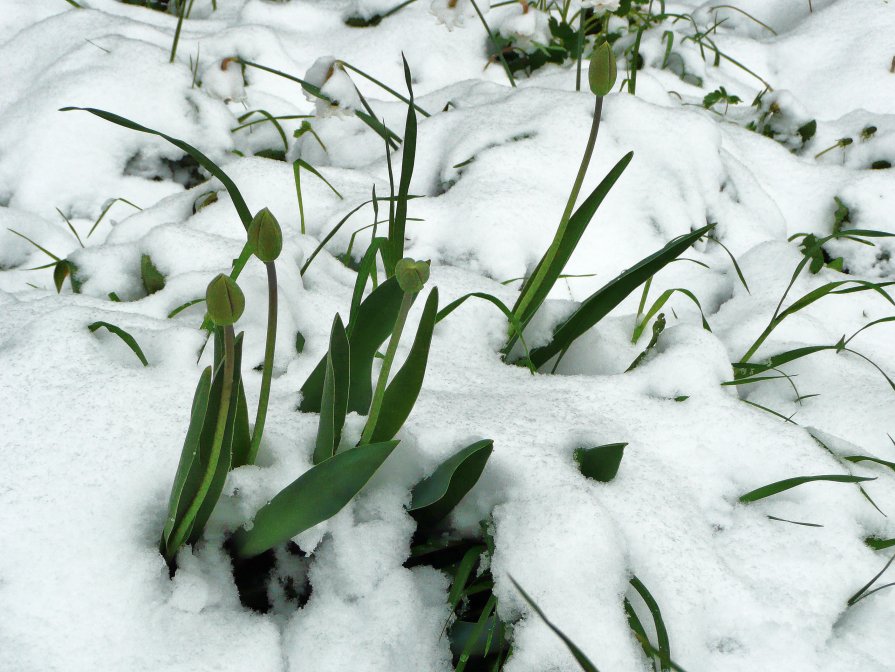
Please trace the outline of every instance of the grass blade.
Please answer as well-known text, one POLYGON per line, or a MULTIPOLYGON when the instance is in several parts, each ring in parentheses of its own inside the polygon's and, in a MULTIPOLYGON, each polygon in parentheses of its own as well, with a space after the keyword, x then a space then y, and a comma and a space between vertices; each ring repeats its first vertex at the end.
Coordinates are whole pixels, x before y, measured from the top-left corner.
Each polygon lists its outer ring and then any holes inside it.
POLYGON ((252 219, 252 215, 237 186, 227 174, 215 163, 204 154, 194 147, 183 141, 137 123, 113 113, 95 108, 65 107, 59 111, 85 111, 112 123, 133 130, 161 137, 188 154, 220 181, 224 185, 245 228, 247 229, 252 219))
POLYGON ((827 481, 832 482, 855 483, 874 480, 876 478, 845 475, 818 475, 816 476, 805 476, 786 479, 763 486, 740 496, 739 501, 743 503, 748 503, 760 500, 806 483, 817 481, 827 481))
POLYGON ((541 619, 563 642, 571 653, 581 669, 587 672, 599 672, 598 669, 570 639, 557 627, 550 621, 534 601, 510 575, 510 580, 526 602, 531 608, 541 619))
POLYGON ((145 367, 149 365, 148 360, 137 342, 129 333, 117 326, 107 322, 102 321, 97 321, 87 326, 92 333, 103 327, 117 336, 130 348, 145 367))
POLYGON ((580 336, 592 327, 616 307, 639 286, 686 250, 701 237, 710 231, 714 225, 708 225, 697 230, 674 239, 660 250, 631 267, 586 299, 572 315, 557 328, 550 343, 531 352, 531 359, 534 366, 539 368, 556 355, 565 350, 580 336))
POLYGON ((643 600, 652 615, 656 632, 658 647, 660 668, 663 672, 667 672, 672 669, 671 664, 671 660, 670 641, 658 603, 645 586, 636 576, 632 576, 630 583, 643 600))

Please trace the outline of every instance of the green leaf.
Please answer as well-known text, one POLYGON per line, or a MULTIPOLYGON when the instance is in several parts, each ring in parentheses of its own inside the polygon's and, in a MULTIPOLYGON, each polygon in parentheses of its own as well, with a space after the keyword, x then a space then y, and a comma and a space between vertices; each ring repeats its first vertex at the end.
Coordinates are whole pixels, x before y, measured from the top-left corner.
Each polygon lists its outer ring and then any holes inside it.
POLYGON ((493 440, 487 439, 478 441, 462 449, 439 465, 433 473, 414 487, 409 511, 420 526, 430 527, 444 519, 472 488, 478 481, 493 450, 493 440))
POLYGON ((147 294, 152 294, 161 290, 165 287, 165 277, 157 268, 152 261, 149 255, 143 254, 141 257, 141 279, 145 290, 147 294))
POLYGON ((313 460, 314 464, 318 464, 333 456, 337 451, 346 414, 350 379, 350 345, 340 316, 336 314, 331 330, 329 350, 326 357, 326 368, 322 395, 320 417, 313 460))
POLYGON ((60 260, 54 264, 53 278, 57 293, 61 293, 62 288, 64 284, 65 279, 70 275, 71 271, 70 263, 66 260, 60 260))
MULTIPOLYGON (((227 476, 233 464, 233 453, 239 403, 238 398, 238 391, 241 386, 241 364, 243 333, 236 335, 234 349, 233 378, 231 382, 230 404, 227 410, 225 429, 213 478, 192 525, 192 533, 188 536, 187 543, 195 543, 200 537, 221 495, 227 476)), ((200 453, 203 471, 207 468, 214 440, 216 419, 222 402, 222 391, 225 367, 219 363, 212 383, 211 402, 212 413, 208 416, 212 422, 207 422, 201 438, 200 453)), ((249 449, 240 447, 244 455, 249 449)), ((216 328, 216 335, 222 330, 216 328)))
POLYGON ((249 425, 248 406, 240 368, 241 362, 242 333, 236 340, 236 353, 233 385, 232 389, 236 400, 236 414, 234 419, 230 470, 235 469, 250 463, 248 458, 250 453, 252 440, 249 425))
POLYGON ((92 332, 96 331, 100 328, 104 328, 121 338, 125 343, 134 353, 145 367, 149 365, 148 361, 136 340, 129 333, 117 326, 107 322, 102 321, 98 321, 88 325, 88 329, 92 332))
POLYGON ((630 580, 631 585, 641 597, 652 615, 657 636, 659 665, 662 672, 666 672, 672 669, 670 643, 666 627, 664 623, 658 603, 645 586, 635 575, 630 580))
POLYGON ((740 502, 745 503, 753 502, 779 493, 806 483, 817 481, 824 481, 850 483, 856 483, 866 481, 875 480, 875 478, 846 475, 820 475, 816 476, 809 476, 790 478, 769 484, 751 491, 743 495, 739 499, 740 502))
POLYGON ((615 477, 618 471, 627 443, 615 443, 589 448, 579 448, 574 451, 574 457, 582 474, 586 477, 602 482, 609 482, 615 477))
POLYGON ((402 55, 406 83, 411 101, 408 105, 402 151, 401 173, 394 218, 390 218, 388 236, 389 242, 385 262, 386 274, 392 276, 395 264, 404 257, 405 235, 409 191, 415 160, 417 137, 417 118, 413 103, 414 97, 411 82, 411 76, 408 64, 402 55))
POLYGON ((206 367, 199 379, 192 404, 189 424, 169 499, 168 514, 162 536, 160 549, 166 557, 170 558, 176 553, 176 549, 170 549, 168 545, 171 534, 185 513, 199 486, 201 479, 201 469, 197 468, 199 455, 199 443, 209 404, 212 373, 211 367, 206 367))
POLYGON ((798 128, 797 132, 800 137, 803 145, 804 144, 809 141, 815 135, 817 128, 817 122, 813 119, 798 128))
POLYGON ((228 175, 210 159, 196 148, 183 141, 139 124, 113 113, 93 108, 65 107, 59 111, 85 111, 118 125, 129 129, 158 136, 166 140, 188 154, 220 181, 226 188, 246 230, 252 221, 251 213, 236 185, 228 175))
POLYGON ((492 594, 488 599, 478 619, 474 624, 464 621, 456 621, 451 630, 451 647, 455 652, 459 650, 458 663, 454 672, 463 672, 471 657, 482 657, 486 655, 488 637, 486 633, 502 627, 496 616, 492 616, 497 604, 497 599, 492 594))
POLYGON ((340 453, 314 466, 284 489, 256 514, 250 529, 240 528, 233 537, 234 549, 241 558, 253 557, 336 515, 360 491, 397 446, 399 441, 389 441, 383 443, 369 444, 340 453))
MULTIPOLYGON (((395 279, 391 278, 377 287, 358 307, 356 318, 350 322, 346 329, 350 347, 350 385, 348 410, 364 415, 368 412, 372 398, 372 365, 377 350, 391 334, 400 308, 403 294, 395 279)), ((320 413, 326 362, 324 356, 301 388, 302 398, 299 411, 320 413)))
POLYGON ((550 343, 531 352, 531 360, 536 367, 540 367, 556 355, 565 350, 580 336, 591 328, 616 307, 639 286, 686 250, 695 242, 713 228, 713 223, 697 230, 674 239, 660 250, 631 267, 586 299, 572 315, 557 328, 550 343))
POLYGON ((510 580, 531 608, 542 620, 563 642, 571 653, 581 669, 587 672, 598 672, 597 668, 573 642, 558 628, 550 621, 534 601, 510 575, 510 580))
MULTIPOLYGON (((612 169, 576 211, 572 214, 563 230, 557 232, 557 236, 522 287, 513 311, 523 326, 527 325, 547 297, 574 251, 583 234, 603 200, 620 177, 632 159, 634 154, 629 151, 612 169)), ((512 336, 504 350, 508 352, 516 340, 512 336)))
POLYGON ((453 574, 453 579, 450 591, 449 590, 448 601, 452 614, 456 609, 464 594, 467 583, 476 564, 479 560, 486 549, 484 545, 477 545, 468 549, 461 559, 457 564, 453 574))
POLYGON ((876 537, 869 537, 864 540, 869 547, 875 550, 883 550, 895 546, 895 539, 884 539, 876 537))
POLYGON ((393 377, 385 391, 380 412, 372 436, 372 442, 378 442, 393 438, 401 428, 411 412, 420 392, 424 378, 437 314, 438 302, 438 287, 432 289, 427 298, 420 320, 416 335, 407 358, 401 368, 393 377))

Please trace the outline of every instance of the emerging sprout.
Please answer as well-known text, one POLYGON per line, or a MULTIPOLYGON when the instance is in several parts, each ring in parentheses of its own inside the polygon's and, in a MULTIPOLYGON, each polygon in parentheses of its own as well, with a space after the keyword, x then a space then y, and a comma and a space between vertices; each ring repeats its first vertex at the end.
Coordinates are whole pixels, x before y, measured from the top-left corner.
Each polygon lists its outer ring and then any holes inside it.
POLYGON ((610 46, 606 41, 596 47, 591 57, 589 68, 589 85, 595 96, 604 96, 611 91, 615 83, 617 75, 617 67, 615 57, 610 46))
POLYGON ((416 261, 410 258, 403 258, 395 266, 395 276, 400 287, 404 292, 413 293, 417 293, 422 289, 429 277, 430 271, 429 263, 424 261, 416 261))
POLYGON ((268 208, 264 208, 255 215, 248 229, 248 242, 253 252, 261 261, 266 263, 274 261, 279 255, 282 249, 282 233, 278 221, 268 208))
POLYGON ((242 315, 245 305, 245 296, 235 281, 225 274, 218 274, 208 286, 206 294, 207 310, 209 317, 219 326, 228 326, 234 324, 242 315))

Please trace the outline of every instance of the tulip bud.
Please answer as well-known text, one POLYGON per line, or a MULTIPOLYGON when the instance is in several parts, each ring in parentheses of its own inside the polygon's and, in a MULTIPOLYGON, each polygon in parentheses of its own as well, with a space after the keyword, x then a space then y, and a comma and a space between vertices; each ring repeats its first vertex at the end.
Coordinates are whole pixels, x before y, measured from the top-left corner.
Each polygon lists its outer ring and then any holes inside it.
POLYGON ((206 294, 207 314, 217 326, 228 326, 234 324, 242 315, 245 305, 245 296, 235 281, 225 274, 218 274, 208 286, 206 294))
POLYGON ((604 96, 611 91, 615 83, 617 75, 616 59, 608 42, 603 42, 595 48, 591 57, 589 68, 589 84, 592 92, 597 96, 604 96))
POLYGON ((414 293, 418 292, 422 289, 429 277, 430 273, 429 263, 424 261, 416 261, 410 258, 404 258, 395 264, 395 276, 400 287, 405 292, 414 293))
POLYGON ((254 254, 265 263, 274 261, 279 255, 282 249, 282 233, 279 223, 269 209, 264 208, 255 215, 248 229, 248 242, 254 254))

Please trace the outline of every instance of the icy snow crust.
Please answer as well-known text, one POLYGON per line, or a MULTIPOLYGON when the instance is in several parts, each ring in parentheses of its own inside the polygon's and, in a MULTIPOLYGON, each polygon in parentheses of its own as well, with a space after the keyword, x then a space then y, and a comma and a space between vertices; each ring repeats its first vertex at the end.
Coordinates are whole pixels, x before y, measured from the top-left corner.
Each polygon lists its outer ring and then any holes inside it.
MULTIPOLYGON (((433 569, 404 569, 414 525, 406 511, 410 488, 453 451, 479 437, 494 438, 495 451, 479 484, 453 513, 453 526, 471 533, 493 512, 496 547, 493 568, 502 618, 518 621, 509 672, 571 671, 578 668, 561 643, 525 606, 506 577, 511 574, 603 671, 651 670, 627 625, 621 601, 635 572, 660 603, 677 663, 690 670, 891 670, 895 596, 883 591, 846 610, 846 600, 886 563, 862 538, 895 536, 895 527, 850 484, 816 482, 747 506, 737 496, 783 477, 847 472, 805 429, 821 431, 834 451, 895 459, 895 396, 883 377, 857 356, 824 352, 789 365, 803 402, 785 380, 731 389, 732 366, 763 329, 801 256, 789 234, 830 231, 836 194, 851 207, 853 227, 895 232, 895 181, 890 170, 865 170, 871 161, 895 156, 895 76, 889 72, 895 5, 879 0, 813 1, 743 0, 737 4, 777 30, 776 37, 732 10, 716 38, 726 52, 770 81, 819 130, 802 157, 699 106, 703 95, 720 85, 749 103, 763 85, 728 63, 704 64, 693 45, 679 49, 705 86, 700 90, 661 68, 661 30, 644 33, 637 96, 610 94, 585 193, 630 149, 635 159, 601 208, 565 272, 592 276, 560 282, 529 337, 535 343, 592 291, 675 236, 717 221, 717 237, 737 256, 752 293, 745 291, 720 245, 701 242, 683 256, 707 264, 673 263, 655 278, 651 292, 684 286, 698 295, 713 332, 703 331, 694 305, 678 295, 664 308, 669 324, 654 355, 633 373, 621 375, 647 342, 629 343, 639 292, 575 345, 556 375, 533 375, 498 360, 506 321, 490 304, 469 302, 437 327, 424 388, 394 454, 358 498, 332 520, 296 539, 310 555, 311 599, 304 608, 257 615, 240 606, 221 539, 309 466, 317 418, 295 412, 302 383, 323 353, 333 313, 346 315, 355 273, 324 252, 302 279, 297 270, 328 230, 354 205, 389 188, 382 141, 355 118, 336 114, 312 121, 328 152, 307 134, 290 151, 319 167, 344 200, 308 174, 302 179, 308 235, 300 235, 291 164, 232 155, 282 146, 270 123, 231 133, 239 114, 260 107, 274 114, 314 114, 298 85, 257 70, 246 70, 247 86, 213 67, 234 54, 302 77, 316 59, 332 54, 403 91, 402 49, 412 67, 421 116, 413 194, 408 255, 433 260, 432 280, 447 301, 469 291, 488 291, 512 303, 519 284, 499 285, 530 270, 553 236, 591 122, 592 96, 574 91, 574 68, 549 66, 510 89, 498 64, 485 68, 484 34, 474 15, 449 33, 420 0, 373 28, 348 29, 344 16, 376 14, 390 2, 219 0, 216 13, 198 1, 197 18, 185 22, 176 65, 167 64, 176 18, 109 0, 82 0, 82 11, 61 1, 4 0, 0 21, 0 428, 4 466, 0 483, 0 668, 11 672, 200 670, 434 672, 451 669, 448 641, 439 635, 448 613, 446 579, 433 569), (171 581, 156 545, 199 371, 200 306, 167 320, 168 311, 193 298, 239 254, 245 234, 229 198, 214 179, 186 191, 175 164, 182 154, 163 140, 116 127, 83 113, 56 111, 67 104, 104 108, 184 139, 224 165, 254 210, 269 206, 287 233, 279 268, 281 310, 271 406, 259 465, 234 471, 201 545, 181 554, 179 572, 171 581), (576 446, 629 442, 617 479, 603 485, 583 478, 571 457, 576 446), (78 265, 85 280, 81 294, 54 291, 51 270, 27 271, 50 260, 5 228, 15 229, 78 265), (54 209, 67 214, 83 236, 111 197, 125 197, 144 210, 118 202, 82 250, 54 209), (85 327, 100 319, 133 333, 152 365, 145 369, 117 337, 85 327), (148 254, 167 279, 166 289, 143 299, 139 255, 148 254), (879 129, 872 140, 813 159, 816 152, 872 123, 879 129), (190 55, 209 79, 208 87, 191 88, 190 55), (194 200, 217 189, 219 201, 193 215, 194 200), (795 425, 742 402, 743 398, 794 418, 795 425), (767 515, 824 525, 810 528, 771 520, 767 515), (294 353, 295 332, 307 338, 303 355, 294 353)), ((869 291, 825 299, 786 321, 761 348, 758 358, 803 345, 831 344, 893 308, 869 291)), ((259 391, 267 290, 261 264, 252 262, 240 278, 246 296, 244 372, 251 409, 259 391)), ((877 247, 841 244, 849 277, 828 269, 798 280, 791 298, 836 279, 893 280, 892 243, 880 238, 877 247)), ((881 323, 852 342, 885 371, 895 372, 895 326, 881 323)), ((380 117, 400 132, 406 107, 360 77, 352 77, 380 117)), ((882 467, 855 465, 854 473, 880 477, 864 487, 883 512, 895 512, 895 479, 882 467)), ((329 253, 343 253, 352 230, 373 220, 367 208, 328 245, 329 253)), ((668 3, 706 20, 711 3, 668 3)), ((350 416, 346 436, 358 435, 363 420, 350 416)))

